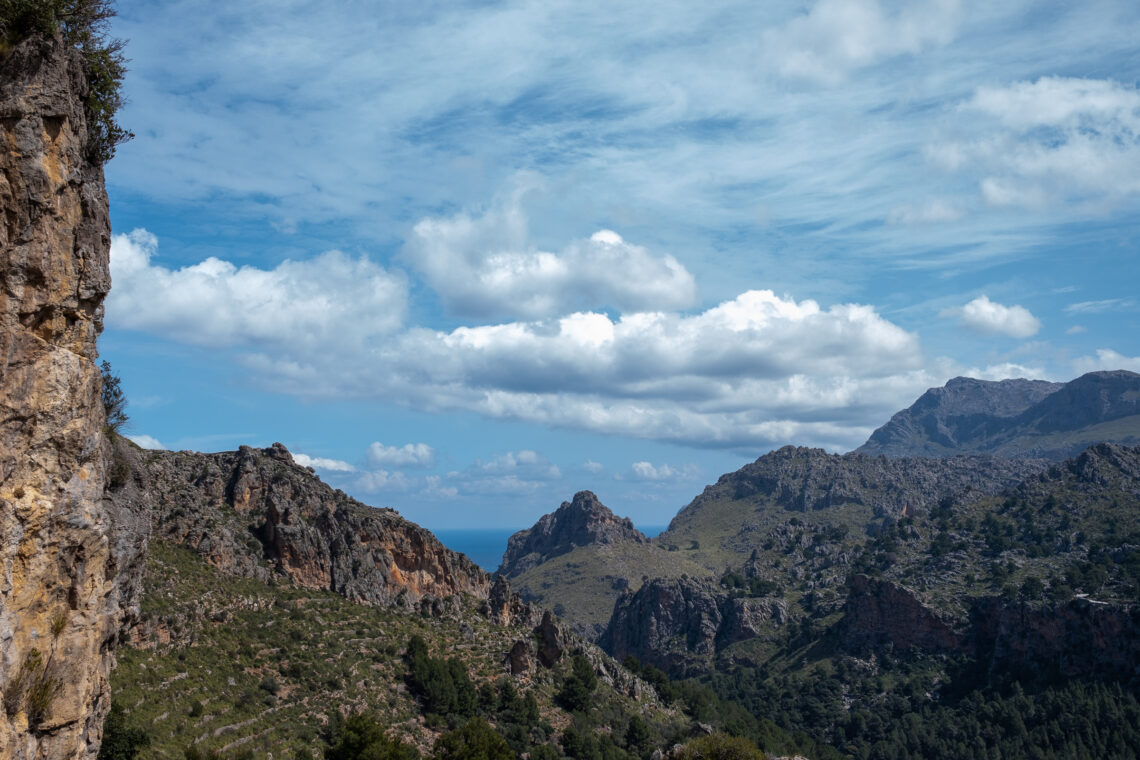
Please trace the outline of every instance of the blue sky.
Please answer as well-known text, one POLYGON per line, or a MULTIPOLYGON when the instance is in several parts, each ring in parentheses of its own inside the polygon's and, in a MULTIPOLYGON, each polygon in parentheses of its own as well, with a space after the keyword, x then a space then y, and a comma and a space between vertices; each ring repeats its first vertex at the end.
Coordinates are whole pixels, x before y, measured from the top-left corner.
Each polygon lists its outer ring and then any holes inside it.
POLYGON ((1068 379, 1095 369, 1140 369, 1140 227, 1140 6, 1129 2, 985 3, 954 0, 615 4, 579 2, 394 3, 253 1, 220 6, 200 0, 120 0, 115 28, 131 59, 121 122, 137 134, 106 168, 113 221, 112 288, 101 346, 129 392, 132 435, 148 445, 214 451, 281 441, 329 482, 373 505, 389 505, 432 529, 525 526, 584 488, 640 524, 662 524, 716 477, 786 443, 846 451, 925 390, 958 375, 1068 379))

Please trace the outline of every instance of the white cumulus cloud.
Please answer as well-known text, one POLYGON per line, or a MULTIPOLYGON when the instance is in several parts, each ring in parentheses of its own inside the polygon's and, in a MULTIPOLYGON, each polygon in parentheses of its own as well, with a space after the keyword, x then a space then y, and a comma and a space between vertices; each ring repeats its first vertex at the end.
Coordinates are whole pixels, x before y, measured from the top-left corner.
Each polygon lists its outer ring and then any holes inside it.
POLYGON ((1111 349, 1102 348, 1096 350, 1094 355, 1079 357, 1073 363, 1074 370, 1081 374, 1094 371, 1117 370, 1122 369, 1140 373, 1140 356, 1130 357, 1111 349))
POLYGON ((213 257, 196 264, 173 270, 154 263, 159 240, 145 229, 137 229, 126 235, 114 235, 111 248, 111 270, 114 286, 106 302, 107 322, 114 327, 148 331, 197 345, 220 346, 277 343, 307 344, 314 346, 359 342, 400 329, 406 307, 406 285, 401 277, 391 274, 365 257, 354 259, 334 250, 305 261, 283 261, 271 270, 241 266, 213 257))
POLYGON ((295 462, 301 466, 312 467, 316 469, 338 472, 354 472, 356 469, 353 465, 345 461, 321 457, 314 457, 301 453, 294 452, 292 455, 295 462))
POLYGON ((403 252, 403 258, 439 295, 446 309, 453 314, 478 318, 501 317, 535 318, 610 307, 622 312, 685 308, 695 303, 697 292, 694 277, 671 255, 654 255, 643 247, 626 242, 616 232, 601 229, 586 240, 573 241, 558 253, 539 250, 529 243, 525 216, 516 199, 477 217, 462 214, 449 218, 420 220, 403 252))
POLYGON ((435 459, 435 452, 432 447, 424 443, 409 443, 402 446, 387 446, 380 442, 372 442, 366 452, 366 459, 371 465, 378 466, 401 467, 430 467, 434 465, 435 459))
POLYGON ((946 309, 941 312, 942 316, 958 318, 961 324, 975 331, 986 334, 1002 334, 1016 338, 1026 338, 1038 333, 1042 323, 1027 309, 1019 305, 1007 306, 992 301, 984 294, 961 307, 946 309))

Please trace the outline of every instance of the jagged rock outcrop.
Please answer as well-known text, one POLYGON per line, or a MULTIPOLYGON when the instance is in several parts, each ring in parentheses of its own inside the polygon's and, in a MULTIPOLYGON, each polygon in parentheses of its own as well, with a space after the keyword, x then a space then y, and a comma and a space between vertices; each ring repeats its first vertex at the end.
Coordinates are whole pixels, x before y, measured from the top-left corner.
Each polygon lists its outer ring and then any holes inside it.
POLYGON ((102 302, 109 288, 109 215, 101 165, 88 161, 87 81, 81 56, 60 40, 34 37, 19 43, 0 60, 0 273, 0 685, 5 701, 0 716, 0 758, 91 758, 98 748, 109 700, 107 676, 112 665, 123 587, 115 586, 119 548, 129 554, 133 538, 115 532, 104 503, 105 449, 99 373, 95 365, 96 339, 102 327, 102 302), (44 686, 49 698, 32 698, 31 684, 44 686))
POLYGON ((893 457, 945 457, 968 453, 989 453, 1004 457, 1033 457, 1057 461, 1074 456, 1093 443, 1109 441, 1130 445, 1140 444, 1140 374, 1122 370, 1089 373, 1064 384, 1020 379, 988 381, 960 377, 950 380, 944 387, 930 389, 910 407, 895 414, 890 421, 875 431, 858 452, 893 457))
MULTIPOLYGON (((446 548, 428 531, 385 508, 371 508, 324 484, 307 468, 297 465, 281 443, 263 450, 241 447, 238 451, 211 454, 157 451, 141 452, 128 480, 135 484, 132 499, 146 501, 155 537, 188 546, 224 572, 268 581, 280 573, 300 587, 331 590, 357 602, 382 605, 399 604, 410 608, 427 598, 430 614, 437 606, 434 601, 462 593, 485 599, 491 589, 490 576, 465 556, 446 548)), ((523 602, 509 593, 496 615, 510 617, 523 602)), ((129 491, 111 491, 116 501, 129 491)))
POLYGON ((529 603, 525 602, 520 595, 512 590, 510 584, 502 575, 496 577, 487 596, 485 607, 488 618, 503 626, 520 624, 533 625, 541 613, 538 609, 529 603))
POLYGON ((559 627, 555 622, 553 614, 548 610, 543 613, 541 623, 534 630, 537 640, 537 653, 538 661, 545 667, 549 668, 561 661, 565 648, 564 637, 559 627))
POLYGON ((693 675, 707 668, 715 649, 715 640, 722 621, 722 614, 715 588, 710 584, 692 579, 654 579, 642 586, 636 593, 623 595, 617 602, 610 622, 598 642, 601 647, 619 661, 632 654, 644 664, 651 664, 674 676, 693 675))
POLYGON ((623 542, 648 543, 646 536, 636 529, 629 518, 619 518, 589 491, 582 491, 575 494, 571 502, 564 502, 554 513, 543 515, 532 528, 518 532, 511 536, 498 574, 514 577, 550 559, 571 551, 577 546, 604 544, 615 544, 623 542))
POLYGON ((657 667, 674 677, 688 677, 707 671, 719 647, 759 635, 766 627, 784 625, 788 615, 786 603, 780 599, 735 597, 724 592, 707 580, 681 579, 652 579, 635 593, 626 593, 616 602, 611 621, 597 643, 619 661, 632 654, 643 663, 657 667))
POLYGON ((851 582, 840 633, 842 644, 848 651, 857 652, 885 649, 901 652, 913 648, 926 653, 945 653, 964 650, 965 638, 955 631, 951 621, 945 620, 925 604, 911 591, 897 584, 860 574, 853 577, 851 582))

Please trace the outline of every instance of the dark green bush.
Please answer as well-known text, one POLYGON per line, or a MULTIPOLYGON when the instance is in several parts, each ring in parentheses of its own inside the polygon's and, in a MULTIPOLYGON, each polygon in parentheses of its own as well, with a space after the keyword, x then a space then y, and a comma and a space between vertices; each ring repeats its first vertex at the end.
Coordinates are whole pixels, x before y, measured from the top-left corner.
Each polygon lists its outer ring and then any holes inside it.
POLYGON ((514 754, 505 739, 494 731, 486 721, 478 717, 469 719, 461 728, 442 735, 434 744, 434 755, 437 760, 513 760, 514 754))

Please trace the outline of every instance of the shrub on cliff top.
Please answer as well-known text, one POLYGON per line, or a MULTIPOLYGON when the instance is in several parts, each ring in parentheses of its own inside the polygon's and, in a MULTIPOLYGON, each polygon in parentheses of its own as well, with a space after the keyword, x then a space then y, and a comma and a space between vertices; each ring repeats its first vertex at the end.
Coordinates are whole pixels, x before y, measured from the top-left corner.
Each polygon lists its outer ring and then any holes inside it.
POLYGON ((94 162, 103 163, 112 158, 118 145, 130 139, 134 135, 119 125, 115 118, 117 111, 124 103, 120 84, 126 71, 122 40, 111 38, 107 34, 110 20, 115 14, 111 0, 0 0, 0 54, 6 55, 16 44, 33 35, 60 36, 65 44, 75 47, 83 56, 89 90, 85 104, 88 118, 88 158, 94 162))

